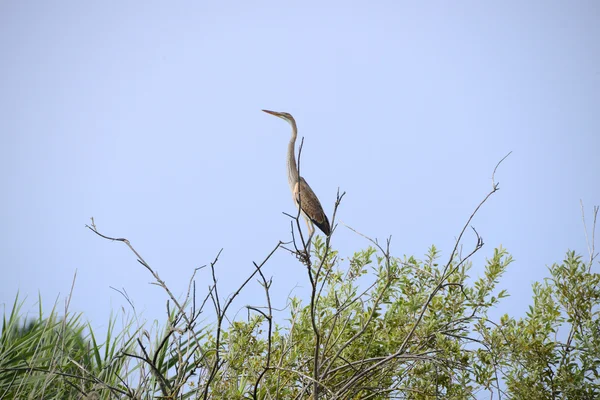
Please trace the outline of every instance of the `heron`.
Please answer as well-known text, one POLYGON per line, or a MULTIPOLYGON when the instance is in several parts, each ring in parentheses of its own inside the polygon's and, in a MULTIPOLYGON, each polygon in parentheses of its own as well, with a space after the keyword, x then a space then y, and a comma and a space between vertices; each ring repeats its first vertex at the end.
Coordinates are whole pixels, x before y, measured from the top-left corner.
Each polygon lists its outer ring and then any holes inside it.
POLYGON ((328 237, 331 233, 331 228, 327 217, 318 198, 314 192, 303 177, 299 176, 298 168, 295 157, 295 144, 297 137, 297 126, 293 116, 286 112, 278 112, 267 110, 262 111, 280 118, 287 122, 291 125, 292 130, 287 152, 287 167, 288 181, 296 207, 298 207, 307 224, 309 233, 308 244, 310 246, 311 240, 315 232, 314 224, 328 237))

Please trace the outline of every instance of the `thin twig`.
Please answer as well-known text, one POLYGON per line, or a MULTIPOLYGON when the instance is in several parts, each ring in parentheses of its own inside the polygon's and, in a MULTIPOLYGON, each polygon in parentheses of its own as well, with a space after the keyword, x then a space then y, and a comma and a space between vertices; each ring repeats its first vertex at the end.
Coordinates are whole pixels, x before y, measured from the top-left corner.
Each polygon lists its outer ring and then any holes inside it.
POLYGON ((581 212, 585 235, 587 247, 588 247, 589 260, 588 267, 588 272, 590 271, 594 260, 597 255, 595 251, 595 234, 597 218, 598 213, 599 209, 599 206, 594 206, 593 210, 592 238, 590 242, 588 235, 588 231, 586 223, 584 208, 583 201, 580 199, 581 212))
POLYGON ((270 367, 271 356, 272 346, 272 308, 270 296, 270 286, 272 282, 271 278, 268 283, 263 273, 257 264, 253 263, 256 268, 259 272, 260 276, 262 280, 262 285, 265 291, 265 295, 267 300, 268 309, 268 313, 265 313, 257 309, 254 309, 259 312, 267 319, 268 325, 267 357, 264 369, 259 375, 255 384, 253 395, 253 399, 258 400, 257 394, 258 388, 261 380, 266 373, 270 367))
POLYGON ((491 176, 492 183, 492 187, 495 188, 496 186, 495 179, 495 175, 496 171, 499 166, 506 158, 512 154, 512 151, 511 151, 503 157, 496 165, 493 171, 492 178, 491 176))

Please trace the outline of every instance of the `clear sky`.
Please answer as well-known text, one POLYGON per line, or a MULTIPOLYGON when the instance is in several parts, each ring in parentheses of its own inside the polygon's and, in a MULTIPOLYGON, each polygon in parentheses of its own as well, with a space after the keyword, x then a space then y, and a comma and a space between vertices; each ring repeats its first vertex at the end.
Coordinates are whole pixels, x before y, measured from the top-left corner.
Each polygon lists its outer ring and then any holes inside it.
MULTIPOLYGON (((183 292, 193 268, 210 262, 224 248, 217 270, 223 294, 231 292, 279 240, 290 240, 289 221, 281 212, 295 212, 286 179, 285 154, 290 132, 287 123, 259 111, 264 108, 293 113, 305 140, 301 170, 331 216, 337 188, 347 192, 338 219, 367 235, 381 239, 393 235, 392 254, 422 257, 433 243, 447 256, 462 225, 491 187, 490 175, 497 162, 510 151, 514 151, 496 173, 501 188, 472 223, 487 243, 474 264, 472 277, 482 273, 484 258, 501 244, 516 258, 500 285, 512 294, 498 309, 520 316, 531 300, 531 283, 547 276, 546 265, 562 260, 568 248, 587 255, 579 199, 588 209, 600 202, 600 1, 409 2, 305 1, 200 2, 112 1, 0 2, 0 266, 0 302, 10 307, 17 291, 28 299, 26 309, 34 312, 38 291, 47 307, 68 294, 75 270, 78 275, 70 310, 83 312, 96 328, 106 326, 110 311, 129 306, 111 287, 124 288, 146 318, 163 318, 166 297, 123 244, 104 241, 83 227, 92 215, 103 234, 128 238, 177 295, 183 292)), ((275 307, 283 307, 290 291, 304 298, 308 290, 305 269, 283 250, 263 270, 273 278, 272 296, 275 307)), ((341 225, 331 241, 344 258, 369 243, 341 225)), ((262 289, 254 282, 234 309, 264 303, 262 289)), ((210 285, 205 271, 197 277, 199 290, 210 285)), ((475 244, 469 233, 464 246, 475 244)))

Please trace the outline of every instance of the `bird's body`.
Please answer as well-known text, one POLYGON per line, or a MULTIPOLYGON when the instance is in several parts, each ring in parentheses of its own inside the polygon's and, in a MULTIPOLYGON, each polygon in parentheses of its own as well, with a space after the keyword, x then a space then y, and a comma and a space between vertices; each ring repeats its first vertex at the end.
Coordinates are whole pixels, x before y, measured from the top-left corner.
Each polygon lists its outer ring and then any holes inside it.
POLYGON ((297 137, 297 127, 294 118, 288 113, 263 110, 265 112, 283 119, 287 121, 292 127, 292 134, 288 145, 287 158, 287 167, 288 181, 294 202, 301 212, 307 223, 309 230, 309 244, 314 232, 313 224, 317 226, 325 235, 329 236, 331 232, 330 224, 326 215, 324 212, 319 200, 304 178, 299 175, 298 169, 295 157, 295 144, 297 137))
POLYGON ((298 207, 300 207, 304 217, 309 219, 313 223, 328 237, 330 234, 330 225, 327 217, 317 197, 303 177, 300 177, 298 183, 294 185, 292 193, 295 202, 298 207))

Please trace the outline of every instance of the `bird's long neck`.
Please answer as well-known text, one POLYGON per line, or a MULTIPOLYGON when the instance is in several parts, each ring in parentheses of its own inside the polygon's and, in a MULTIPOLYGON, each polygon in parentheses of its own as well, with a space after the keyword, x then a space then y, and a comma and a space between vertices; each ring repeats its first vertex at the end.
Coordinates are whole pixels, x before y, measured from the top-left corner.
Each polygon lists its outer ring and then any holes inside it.
POLYGON ((298 167, 296 162, 295 153, 295 144, 297 137, 297 128, 295 122, 291 120, 290 124, 292 128, 292 132, 289 144, 288 145, 287 160, 288 182, 292 191, 299 179, 298 167))

